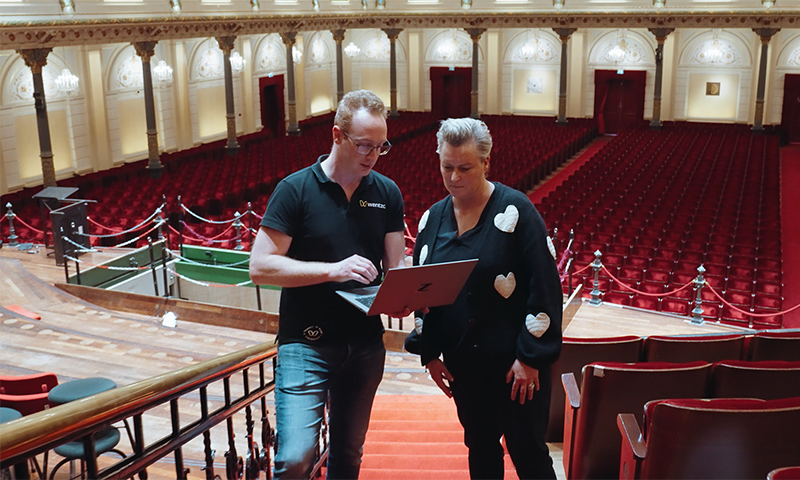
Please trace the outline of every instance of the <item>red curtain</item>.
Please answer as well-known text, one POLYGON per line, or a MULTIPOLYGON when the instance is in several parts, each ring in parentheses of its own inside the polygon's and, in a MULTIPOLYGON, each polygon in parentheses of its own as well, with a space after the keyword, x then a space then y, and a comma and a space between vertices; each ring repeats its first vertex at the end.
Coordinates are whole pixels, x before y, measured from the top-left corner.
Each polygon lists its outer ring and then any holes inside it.
POLYGON ((628 70, 624 71, 620 74, 615 70, 595 70, 595 87, 594 110, 594 118, 598 120, 599 134, 605 134, 605 128, 606 120, 604 111, 609 90, 609 81, 618 80, 631 81, 631 86, 630 91, 626 92, 626 101, 629 101, 636 113, 635 116, 640 122, 644 117, 644 96, 646 77, 647 71, 638 71, 628 70))

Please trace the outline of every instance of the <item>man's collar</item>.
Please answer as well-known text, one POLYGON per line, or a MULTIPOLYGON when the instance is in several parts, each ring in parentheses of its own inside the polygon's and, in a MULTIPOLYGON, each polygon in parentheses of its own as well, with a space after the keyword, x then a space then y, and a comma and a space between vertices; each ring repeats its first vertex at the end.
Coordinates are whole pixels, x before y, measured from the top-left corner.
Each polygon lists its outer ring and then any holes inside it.
MULTIPOLYGON (((312 167, 312 171, 320 183, 336 183, 327 176, 322 167, 321 163, 328 158, 330 154, 325 154, 318 157, 317 161, 312 167)), ((374 180, 374 176, 372 170, 368 175, 362 178, 357 189, 357 190, 371 185, 374 180)))

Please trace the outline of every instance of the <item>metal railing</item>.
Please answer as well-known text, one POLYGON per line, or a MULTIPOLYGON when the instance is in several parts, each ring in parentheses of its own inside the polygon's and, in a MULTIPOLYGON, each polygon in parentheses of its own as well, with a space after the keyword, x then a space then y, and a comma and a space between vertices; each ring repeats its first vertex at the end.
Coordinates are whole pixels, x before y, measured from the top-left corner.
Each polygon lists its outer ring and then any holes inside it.
MULTIPOLYGON (((220 478, 214 472, 214 452, 211 448, 211 428, 227 421, 228 450, 225 454, 227 479, 259 478, 262 471, 271 479, 271 448, 274 443, 274 434, 268 418, 266 395, 274 390, 274 367, 278 347, 270 343, 257 345, 76 401, 55 407, 0 425, 0 469, 24 462, 65 442, 81 440, 87 453, 86 472, 89 478, 105 479, 138 477, 147 479, 146 468, 169 454, 174 454, 175 478, 186 478, 188 471, 184 466, 181 447, 198 436, 203 435, 206 479, 220 478), (129 419, 133 419, 132 454, 102 470, 98 470, 92 435, 112 424, 129 419), (171 419, 171 433, 149 444, 145 440, 142 417, 146 411, 168 405, 171 419), (198 419, 182 425, 177 401, 183 396, 199 394, 201 414, 198 419), (247 444, 246 461, 236 452, 233 414, 245 410, 245 425, 247 444), (210 409, 208 386, 222 381, 224 392, 221 405, 210 409), (252 404, 260 402, 261 448, 255 440, 252 404), (242 391, 241 395, 231 396, 231 379, 242 391), (254 376, 257 369, 257 379, 251 387, 251 368, 254 376)), ((323 438, 317 464, 322 465, 327 455, 327 441, 323 438)))

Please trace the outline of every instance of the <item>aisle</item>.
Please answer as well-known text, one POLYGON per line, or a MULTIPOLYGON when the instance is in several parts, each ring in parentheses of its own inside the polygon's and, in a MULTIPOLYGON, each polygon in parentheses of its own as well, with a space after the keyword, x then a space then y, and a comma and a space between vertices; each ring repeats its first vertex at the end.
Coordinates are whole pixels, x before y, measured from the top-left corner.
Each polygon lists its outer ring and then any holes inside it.
POLYGON ((590 159, 595 154, 601 150, 613 137, 604 136, 596 138, 584 151, 583 153, 566 166, 560 171, 530 194, 529 198, 534 205, 538 205, 549 193, 553 191, 567 179, 570 175, 576 171, 590 159))

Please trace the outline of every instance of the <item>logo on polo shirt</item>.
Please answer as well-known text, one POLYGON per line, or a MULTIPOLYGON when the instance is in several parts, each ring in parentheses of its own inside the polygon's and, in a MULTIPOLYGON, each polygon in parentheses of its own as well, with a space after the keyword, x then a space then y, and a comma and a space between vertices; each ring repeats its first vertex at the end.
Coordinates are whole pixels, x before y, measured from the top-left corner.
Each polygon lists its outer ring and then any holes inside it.
POLYGON ((363 208, 374 208, 385 209, 386 205, 381 203, 373 202, 369 202, 365 200, 359 200, 359 205, 363 208))

